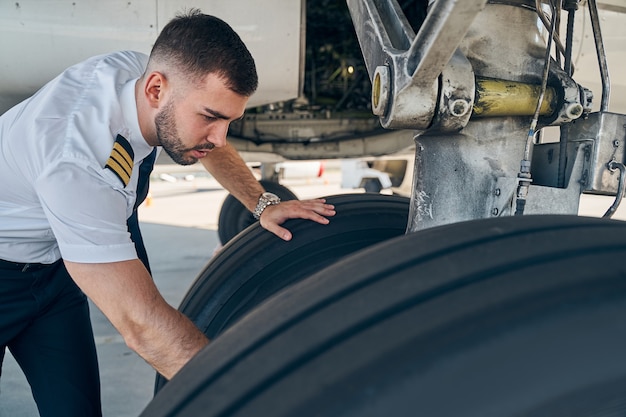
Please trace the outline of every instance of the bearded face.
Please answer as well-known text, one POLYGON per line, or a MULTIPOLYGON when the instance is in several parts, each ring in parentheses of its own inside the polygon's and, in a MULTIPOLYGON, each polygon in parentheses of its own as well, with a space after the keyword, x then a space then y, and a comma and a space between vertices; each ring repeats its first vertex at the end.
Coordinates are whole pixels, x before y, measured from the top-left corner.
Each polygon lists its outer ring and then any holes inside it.
POLYGON ((175 163, 182 165, 190 165, 198 162, 198 157, 193 155, 193 151, 210 151, 216 146, 210 142, 205 142, 194 147, 189 148, 185 146, 177 128, 175 116, 175 105, 174 100, 170 100, 160 112, 156 115, 155 120, 157 139, 158 143, 175 163))

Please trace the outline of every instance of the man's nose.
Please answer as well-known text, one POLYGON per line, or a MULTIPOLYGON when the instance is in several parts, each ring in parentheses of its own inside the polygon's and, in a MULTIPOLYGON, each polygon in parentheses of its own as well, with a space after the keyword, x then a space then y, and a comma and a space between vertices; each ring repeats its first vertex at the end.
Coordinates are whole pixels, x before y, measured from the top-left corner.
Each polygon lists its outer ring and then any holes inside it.
POLYGON ((211 131, 207 136, 206 141, 213 143, 217 147, 223 147, 226 143, 226 139, 228 131, 229 123, 225 123, 215 127, 211 131))

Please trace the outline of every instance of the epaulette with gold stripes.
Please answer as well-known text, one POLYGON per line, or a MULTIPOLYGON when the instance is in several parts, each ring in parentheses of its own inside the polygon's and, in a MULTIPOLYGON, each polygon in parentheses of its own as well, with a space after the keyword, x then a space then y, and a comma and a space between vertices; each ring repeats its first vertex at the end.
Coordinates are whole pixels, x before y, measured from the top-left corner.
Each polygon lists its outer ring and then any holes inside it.
POLYGON ((134 152, 129 142, 122 136, 118 134, 111 153, 104 168, 109 169, 121 180, 125 187, 129 184, 132 171, 134 164, 133 160, 134 158, 134 152))

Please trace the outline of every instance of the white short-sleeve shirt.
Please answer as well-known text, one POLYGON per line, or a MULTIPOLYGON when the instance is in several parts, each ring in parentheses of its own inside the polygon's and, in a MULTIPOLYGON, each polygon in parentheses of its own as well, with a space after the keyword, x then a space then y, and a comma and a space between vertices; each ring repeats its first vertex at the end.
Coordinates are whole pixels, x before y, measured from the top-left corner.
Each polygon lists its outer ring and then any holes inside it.
POLYGON ((142 136, 139 127, 135 97, 135 84, 147 65, 147 55, 126 51, 93 58, 69 68, 31 97, 0 116, 0 234, 0 259, 18 262, 51 263, 61 258, 75 262, 89 263, 112 262, 138 258, 127 228, 126 220, 132 212, 140 163, 153 149, 142 136), (125 163, 130 175, 120 177, 120 166, 113 166, 118 162, 125 163), (119 148, 122 141, 127 149, 119 148))

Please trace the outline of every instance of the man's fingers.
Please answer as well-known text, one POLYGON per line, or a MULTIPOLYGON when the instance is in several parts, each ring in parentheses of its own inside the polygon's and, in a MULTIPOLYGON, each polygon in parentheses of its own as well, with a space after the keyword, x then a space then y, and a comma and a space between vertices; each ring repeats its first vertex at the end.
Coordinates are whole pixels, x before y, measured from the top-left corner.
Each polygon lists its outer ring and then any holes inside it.
POLYGON ((286 241, 290 241, 292 239, 292 235, 290 231, 276 224, 274 224, 269 227, 265 229, 274 234, 280 238, 286 241))
POLYGON ((325 199, 314 199, 312 200, 291 200, 282 202, 277 205, 271 205, 266 208, 261 216, 260 222, 262 227, 278 236, 282 239, 288 241, 292 239, 292 234, 286 229, 280 226, 284 222, 289 219, 297 219, 299 218, 313 221, 325 225, 331 221, 326 217, 331 217, 336 214, 334 206, 326 203, 325 199))
POLYGON ((280 204, 285 204, 284 208, 296 210, 300 210, 291 214, 296 214, 296 217, 288 217, 291 218, 296 218, 303 214, 305 210, 306 211, 311 211, 319 214, 325 216, 333 216, 336 214, 334 205, 326 204, 324 199, 318 199, 314 200, 295 200, 287 201, 280 204))

